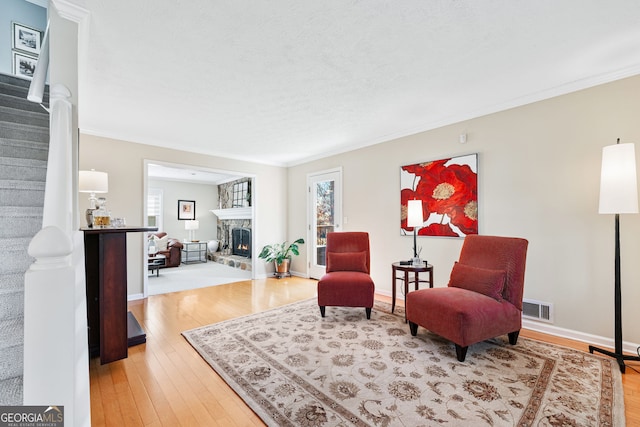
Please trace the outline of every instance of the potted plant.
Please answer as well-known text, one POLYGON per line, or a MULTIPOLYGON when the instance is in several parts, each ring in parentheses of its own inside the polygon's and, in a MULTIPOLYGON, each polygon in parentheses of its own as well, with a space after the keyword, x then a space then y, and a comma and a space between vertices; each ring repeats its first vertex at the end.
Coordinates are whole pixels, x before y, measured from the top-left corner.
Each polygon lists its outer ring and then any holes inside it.
POLYGON ((289 269, 292 255, 299 255, 299 251, 298 244, 304 244, 304 240, 300 238, 289 244, 286 240, 284 243, 268 245, 264 246, 258 256, 268 262, 274 262, 276 272, 275 274, 277 278, 288 276, 290 276, 289 269))

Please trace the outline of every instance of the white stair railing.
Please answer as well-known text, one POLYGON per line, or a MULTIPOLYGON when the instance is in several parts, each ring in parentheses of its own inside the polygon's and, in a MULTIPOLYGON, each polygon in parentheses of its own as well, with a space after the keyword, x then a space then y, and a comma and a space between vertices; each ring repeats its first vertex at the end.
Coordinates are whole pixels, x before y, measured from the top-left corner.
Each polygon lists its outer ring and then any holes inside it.
POLYGON ((43 217, 43 227, 29 244, 29 254, 36 259, 25 275, 24 390, 24 405, 53 405, 64 406, 65 427, 90 426, 89 358, 88 351, 86 297, 84 273, 84 249, 82 232, 72 229, 73 209, 72 111, 71 95, 68 89, 61 85, 53 85, 50 95, 50 137, 43 217))

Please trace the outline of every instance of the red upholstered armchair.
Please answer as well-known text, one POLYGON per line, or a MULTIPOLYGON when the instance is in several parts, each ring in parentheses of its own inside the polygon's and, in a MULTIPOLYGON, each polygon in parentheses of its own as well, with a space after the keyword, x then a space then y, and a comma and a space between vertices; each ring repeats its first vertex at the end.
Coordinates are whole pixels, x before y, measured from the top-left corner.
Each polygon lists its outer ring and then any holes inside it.
POLYGON ((465 358, 468 346, 507 333, 512 346, 516 344, 521 326, 522 304, 526 255, 528 243, 526 239, 503 237, 470 235, 465 238, 458 262, 454 265, 447 287, 425 289, 408 293, 406 301, 406 313, 412 335, 415 336, 419 325, 455 343, 457 359, 462 362, 465 358))
POLYGON ((375 285, 370 276, 370 253, 368 232, 332 232, 327 234, 326 257, 326 273, 318 283, 318 303, 322 317, 325 317, 325 306, 365 307, 367 319, 370 319, 371 311, 373 306, 375 285))

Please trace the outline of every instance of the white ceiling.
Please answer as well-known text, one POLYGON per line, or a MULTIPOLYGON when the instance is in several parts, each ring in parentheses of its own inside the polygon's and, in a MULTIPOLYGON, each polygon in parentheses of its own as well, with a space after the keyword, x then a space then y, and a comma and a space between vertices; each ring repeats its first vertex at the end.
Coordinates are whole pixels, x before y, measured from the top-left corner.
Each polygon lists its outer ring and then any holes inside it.
POLYGON ((276 165, 291 165, 426 130, 640 73, 640 0, 405 0, 399 1, 383 0, 192 0, 72 0, 90 12, 88 34, 81 34, 80 125, 82 132, 149 144, 276 165))

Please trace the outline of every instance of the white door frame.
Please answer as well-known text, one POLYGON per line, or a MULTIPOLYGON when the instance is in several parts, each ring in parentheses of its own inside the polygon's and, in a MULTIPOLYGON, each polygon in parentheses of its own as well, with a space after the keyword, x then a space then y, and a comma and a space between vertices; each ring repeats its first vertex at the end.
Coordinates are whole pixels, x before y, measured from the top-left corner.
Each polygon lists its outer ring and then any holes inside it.
POLYGON ((334 231, 342 231, 342 167, 338 167, 330 169, 307 174, 307 240, 308 244, 307 261, 309 277, 319 279, 325 273, 325 266, 316 264, 316 257, 317 253, 316 244, 316 222, 315 195, 312 191, 313 183, 329 180, 335 180, 334 191, 334 231))

